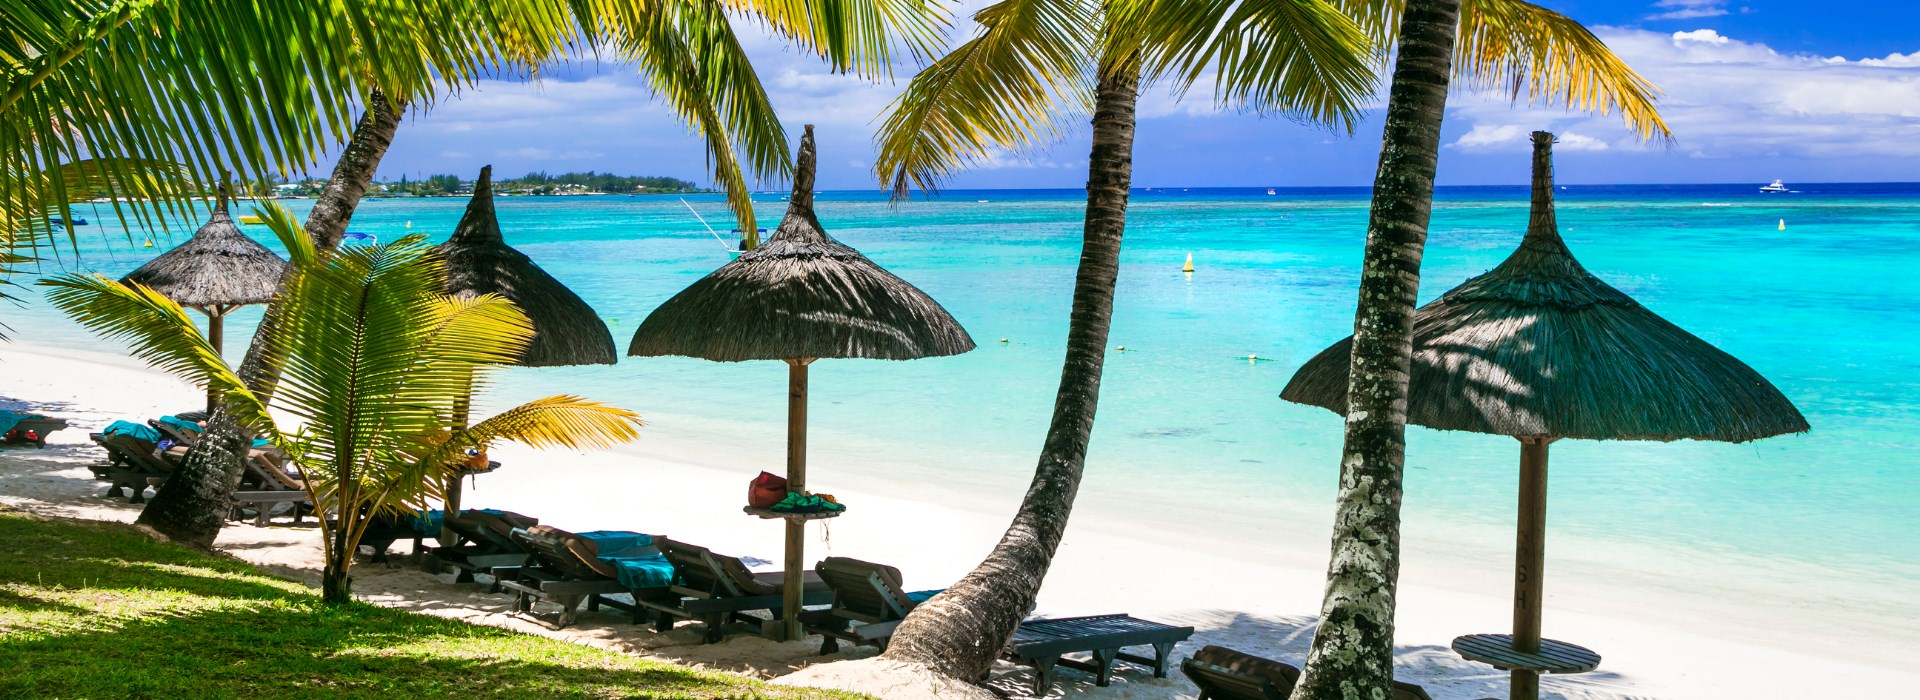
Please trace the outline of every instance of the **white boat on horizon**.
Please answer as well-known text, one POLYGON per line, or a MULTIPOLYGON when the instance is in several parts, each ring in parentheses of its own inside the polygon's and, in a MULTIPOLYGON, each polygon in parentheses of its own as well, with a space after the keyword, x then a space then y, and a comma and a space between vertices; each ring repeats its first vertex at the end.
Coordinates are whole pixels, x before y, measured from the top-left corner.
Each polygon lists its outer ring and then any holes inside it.
POLYGON ((1760 193, 1785 193, 1790 191, 1788 187, 1784 185, 1782 179, 1776 179, 1771 183, 1759 188, 1760 193))

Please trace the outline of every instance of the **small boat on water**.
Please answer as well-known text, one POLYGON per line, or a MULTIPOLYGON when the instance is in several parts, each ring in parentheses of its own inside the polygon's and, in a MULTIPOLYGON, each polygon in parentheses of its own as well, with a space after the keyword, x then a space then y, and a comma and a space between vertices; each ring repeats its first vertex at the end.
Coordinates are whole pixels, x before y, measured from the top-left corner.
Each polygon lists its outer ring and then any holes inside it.
POLYGON ((368 245, 378 245, 378 240, 377 236, 367 233, 355 231, 348 231, 343 234, 343 242, 351 242, 364 243, 368 245))
POLYGON ((1785 193, 1790 191, 1788 187, 1784 185, 1782 180, 1776 179, 1769 184, 1759 188, 1760 193, 1785 193))
POLYGON ((1276 195, 1276 190, 1273 188, 1267 188, 1266 193, 1268 196, 1276 195))
MULTIPOLYGON (((59 217, 49 217, 48 222, 53 225, 65 225, 70 222, 59 217)), ((85 226, 89 224, 88 220, 81 218, 75 218, 70 221, 71 226, 85 226)))

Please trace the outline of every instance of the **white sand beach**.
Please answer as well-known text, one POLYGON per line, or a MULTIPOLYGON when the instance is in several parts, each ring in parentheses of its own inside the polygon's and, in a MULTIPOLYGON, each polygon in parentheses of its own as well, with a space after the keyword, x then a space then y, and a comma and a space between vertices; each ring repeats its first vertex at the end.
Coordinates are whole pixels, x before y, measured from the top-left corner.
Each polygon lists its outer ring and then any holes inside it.
MULTIPOLYGON (((1547 634, 1600 651, 1604 659, 1598 672, 1544 679, 1545 695, 1564 698, 1815 698, 1902 697, 1920 693, 1920 623, 1911 612, 1852 605, 1839 590, 1775 590, 1756 580, 1713 590, 1663 583, 1658 570, 1561 558, 1549 547, 1547 634)), ((1116 612, 1198 628, 1176 659, 1208 643, 1299 664, 1320 602, 1331 508, 1253 522, 1199 505, 1148 503, 1109 493, 1090 473, 1076 517, 1040 598, 1037 614, 1051 616, 1116 612)), ((709 447, 681 442, 650 427, 640 442, 617 450, 580 455, 502 447, 492 455, 507 466, 472 483, 466 505, 518 511, 567 530, 624 529, 664 535, 770 563, 780 558, 780 527, 740 513, 746 482, 776 455, 746 460, 741 444, 709 447)), ((0 399, 72 421, 42 449, 0 449, 0 504, 46 514, 131 522, 139 507, 102 496, 106 485, 91 480, 85 466, 101 456, 85 435, 115 419, 172 413, 203 401, 199 391, 123 357, 17 343, 0 345, 0 399)), ((969 570, 995 542, 1020 497, 1025 481, 910 483, 911 470, 837 463, 814 470, 813 485, 851 505, 847 516, 810 531, 809 555, 843 555, 892 564, 904 571, 909 588, 938 588, 969 570)), ((387 565, 359 564, 354 590, 368 602, 540 634, 665 660, 772 678, 812 664, 873 655, 870 649, 817 657, 818 639, 775 644, 742 633, 708 646, 688 626, 663 635, 616 614, 589 613, 565 631, 509 613, 511 598, 420 571, 407 556, 387 565)), ((1505 697, 1505 674, 1454 656, 1447 644, 1461 633, 1505 631, 1510 620, 1508 559, 1490 555, 1510 540, 1465 552, 1409 531, 1398 611, 1398 674, 1442 700, 1505 697)), ((219 539, 222 550, 286 575, 318 581, 317 530, 283 525, 273 527, 232 524, 219 539)), ((1096 688, 1089 675, 1064 670, 1054 695, 1095 698, 1191 698, 1197 691, 1176 672, 1165 681, 1128 668, 1107 688, 1096 688)), ((1003 662, 992 685, 1019 696, 1030 675, 1003 662)))

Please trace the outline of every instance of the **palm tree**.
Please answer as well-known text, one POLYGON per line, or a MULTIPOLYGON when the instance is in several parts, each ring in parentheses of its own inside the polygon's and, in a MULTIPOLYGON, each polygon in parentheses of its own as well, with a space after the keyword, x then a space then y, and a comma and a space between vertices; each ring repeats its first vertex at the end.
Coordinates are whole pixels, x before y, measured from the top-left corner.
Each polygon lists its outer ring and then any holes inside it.
MULTIPOLYGON (((428 105, 441 94, 512 67, 531 68, 580 48, 603 51, 636 64, 656 93, 705 136, 716 181, 721 182, 743 230, 755 231, 747 179, 780 176, 791 170, 785 135, 732 27, 729 11, 754 21, 840 70, 878 77, 901 46, 918 56, 937 44, 943 17, 923 0, 880 0, 868 3, 819 3, 800 0, 368 0, 352 3, 189 2, 182 0, 0 0, 11 22, 1 28, 0 59, 8 81, 0 100, 0 202, 26 201, 63 212, 70 193, 33 175, 86 153, 131 174, 133 163, 175 158, 184 161, 183 177, 159 183, 132 211, 144 226, 156 224, 155 214, 180 211, 187 196, 233 169, 244 179, 302 168, 338 137, 357 98, 367 107, 307 226, 319 247, 336 246, 407 105, 428 105)), ((141 522, 178 541, 206 546, 217 536, 247 437, 225 413, 216 410, 206 437, 142 515, 141 522)), ((239 374, 264 395, 270 393, 271 373, 262 373, 254 348, 239 374)), ((7 243, 43 241, 0 230, 7 243)))
MULTIPOLYGON (((1399 41, 1385 119, 1383 145, 1373 192, 1355 323, 1348 407, 1332 553, 1321 617, 1301 678, 1292 697, 1296 700, 1347 700, 1391 696, 1392 656, 1399 561, 1399 530, 1411 332, 1440 145, 1440 133, 1450 82, 1456 75, 1469 84, 1493 86, 1577 108, 1620 111, 1644 138, 1668 134, 1653 105, 1654 89, 1580 25, 1556 13, 1516 0, 1406 0, 1403 8, 1392 2, 1351 0, 1348 10, 1383 38, 1399 41)), ((1514 698, 1537 697, 1537 685, 1531 694, 1516 686, 1514 698)))
MULTIPOLYGON (((1233 4, 1162 3, 1152 11, 1126 3, 1067 0, 1004 0, 977 13, 982 32, 921 72, 894 106, 879 135, 878 175, 902 198, 912 183, 930 190, 941 176, 1003 150, 1053 141, 1067 118, 1091 111, 1093 125, 1083 238, 1061 379, 1052 418, 1032 484, 1005 535, 984 562, 941 595, 915 608, 894 634, 885 657, 923 665, 952 678, 971 680, 984 674, 1033 604, 1064 532, 1081 478, 1096 410, 1130 186, 1136 103, 1141 80, 1165 73, 1186 84, 1211 60, 1229 66, 1247 54, 1216 58, 1190 43, 1212 35, 1233 4), (1185 15, 1193 30, 1174 41, 1146 29, 1161 12, 1185 15)), ((1348 123, 1371 83, 1370 43, 1348 19, 1319 0, 1285 0, 1263 48, 1284 64, 1251 80, 1222 82, 1222 100, 1281 109, 1348 123)))
POLYGON ((452 416, 471 382, 483 382, 487 369, 518 359, 532 338, 532 325, 515 305, 493 294, 464 300, 445 295, 445 265, 419 235, 385 245, 332 252, 319 250, 282 209, 270 207, 265 214, 290 253, 292 271, 260 340, 280 374, 276 408, 297 419, 297 430, 282 426, 266 409, 266 402, 229 369, 177 305, 154 291, 95 275, 68 274, 45 281, 51 302, 83 325, 108 338, 132 342, 135 357, 226 394, 224 404, 250 431, 266 436, 302 474, 308 498, 320 512, 337 514, 337 519, 320 518, 324 547, 323 598, 330 603, 349 602, 353 556, 371 518, 421 512, 466 453, 500 439, 571 448, 603 447, 632 439, 640 421, 632 412, 565 395, 535 400, 465 427, 452 416))

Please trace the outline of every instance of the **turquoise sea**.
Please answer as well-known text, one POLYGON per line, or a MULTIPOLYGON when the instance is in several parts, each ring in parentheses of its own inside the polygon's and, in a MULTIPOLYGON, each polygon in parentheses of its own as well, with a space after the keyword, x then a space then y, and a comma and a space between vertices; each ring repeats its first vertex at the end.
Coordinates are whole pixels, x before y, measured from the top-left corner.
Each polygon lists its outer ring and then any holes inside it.
MULTIPOLYGON (((1746 561, 1816 579, 1866 583, 1891 594, 1920 582, 1920 296, 1920 185, 1804 185, 1793 195, 1760 195, 1752 185, 1718 186, 1573 186, 1559 191, 1562 234, 1589 269, 1674 322, 1755 366, 1805 412, 1813 432, 1747 444, 1558 442, 1551 475, 1550 552, 1633 552, 1746 561)), ((1154 190, 1134 192, 1112 336, 1101 408, 1089 460, 1085 498, 1153 498, 1169 519, 1184 510, 1326 514, 1335 489, 1341 422, 1329 412, 1282 402, 1276 395, 1299 363, 1349 333, 1368 202, 1364 188, 1154 190), (1199 271, 1189 278, 1179 268, 1190 252, 1199 271)), ((1064 191, 957 191, 896 206, 871 193, 823 193, 819 216, 832 234, 941 300, 981 346, 965 356, 911 362, 823 361, 812 372, 815 482, 839 459, 881 465, 904 481, 1021 484, 1032 468, 1056 388, 1084 194, 1064 191)), ((650 309, 728 258, 675 196, 502 198, 498 210, 507 239, 601 310, 621 348, 650 309)), ((626 358, 617 366, 506 372, 496 401, 570 390, 635 408, 650 418, 649 440, 766 444, 765 467, 777 470, 784 416, 783 365, 626 358)), ((1488 548, 1510 548, 1518 445, 1506 437, 1410 430, 1408 525, 1443 522, 1495 537, 1488 548)), ((1527 217, 1524 187, 1440 188, 1424 270, 1423 301, 1494 265, 1518 242, 1527 217)), ((444 239, 464 209, 464 198, 366 202, 350 227, 387 240, 410 231, 444 239)), ((183 228, 140 248, 101 207, 82 230, 79 260, 47 265, 122 274, 191 232, 183 228)), ((108 349, 37 303, 4 314, 16 337, 29 342, 108 349)), ((717 196, 686 198, 716 226, 729 219, 717 196)), ((760 195, 763 225, 773 226, 783 208, 778 195, 760 195)))

